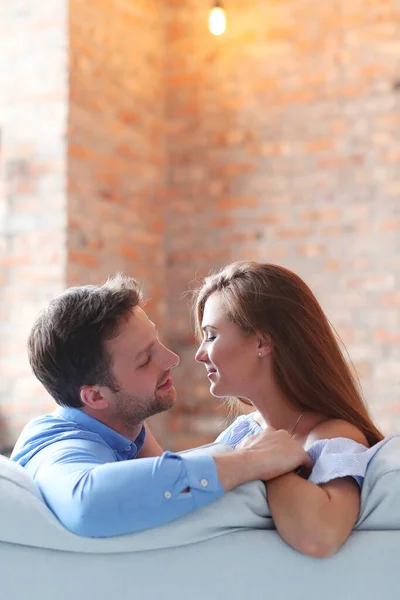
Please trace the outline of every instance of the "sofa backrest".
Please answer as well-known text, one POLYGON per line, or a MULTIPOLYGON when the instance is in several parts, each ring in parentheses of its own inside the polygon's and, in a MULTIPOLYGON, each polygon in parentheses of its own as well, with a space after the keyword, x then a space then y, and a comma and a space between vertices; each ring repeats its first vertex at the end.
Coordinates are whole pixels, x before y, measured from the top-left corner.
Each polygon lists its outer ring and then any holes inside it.
MULTIPOLYGON (((234 490, 218 500, 163 526, 137 533, 105 539, 80 537, 70 532, 63 527, 45 504, 29 475, 19 465, 1 456, 0 481, 0 542, 75 552, 99 553, 130 552, 177 547, 206 540, 238 530, 247 529, 273 529, 273 524, 268 512, 264 486, 260 481, 251 482, 234 490)), ((217 447, 209 451, 218 452, 221 448, 217 447)))
POLYGON ((356 529, 369 530, 400 530, 400 436, 394 436, 379 450, 371 461, 368 467, 362 490, 360 515, 356 524, 356 529))
MULTIPOLYGON (((274 528, 265 496, 265 486, 257 481, 240 486, 214 502, 161 527, 133 534, 106 539, 81 538, 66 530, 46 506, 31 478, 23 468, 4 457, 0 457, 0 541, 17 544, 77 552, 99 553, 137 551, 174 547, 202 541, 243 529, 270 529, 274 528)), ((363 489, 360 516, 357 523, 357 529, 391 529, 400 530, 400 436, 388 441, 377 453, 368 468, 363 489)), ((207 447, 191 451, 214 454, 227 449, 218 443, 207 447)))
POLYGON ((42 499, 41 493, 29 475, 24 468, 5 457, 0 454, 0 480, 8 482, 12 486, 16 486, 31 494, 39 499, 42 499))

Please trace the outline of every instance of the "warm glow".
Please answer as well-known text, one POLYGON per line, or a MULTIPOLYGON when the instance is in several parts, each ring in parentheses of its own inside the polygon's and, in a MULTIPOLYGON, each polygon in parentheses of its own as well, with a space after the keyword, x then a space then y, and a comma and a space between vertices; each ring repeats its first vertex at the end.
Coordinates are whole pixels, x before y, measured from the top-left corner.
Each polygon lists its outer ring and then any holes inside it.
POLYGON ((225 12, 223 8, 219 6, 215 6, 210 13, 209 22, 209 26, 210 32, 214 35, 220 35, 224 33, 226 28, 226 23, 225 12))

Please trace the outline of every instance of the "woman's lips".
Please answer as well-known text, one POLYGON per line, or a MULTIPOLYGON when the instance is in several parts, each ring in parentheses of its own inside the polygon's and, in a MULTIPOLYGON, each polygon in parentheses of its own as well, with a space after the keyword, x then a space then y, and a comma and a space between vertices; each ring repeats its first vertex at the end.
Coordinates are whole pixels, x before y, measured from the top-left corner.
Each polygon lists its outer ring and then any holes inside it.
POLYGON ((212 378, 212 376, 216 374, 216 370, 214 369, 209 369, 207 372, 207 376, 208 378, 212 378))

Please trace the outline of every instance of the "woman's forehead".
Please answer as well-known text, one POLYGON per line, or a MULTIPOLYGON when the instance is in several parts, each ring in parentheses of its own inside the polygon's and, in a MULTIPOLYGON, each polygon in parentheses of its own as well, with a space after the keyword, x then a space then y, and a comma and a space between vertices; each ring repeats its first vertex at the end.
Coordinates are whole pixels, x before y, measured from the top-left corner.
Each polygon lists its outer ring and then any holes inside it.
POLYGON ((213 293, 207 300, 204 307, 203 317, 202 322, 202 326, 213 325, 218 321, 227 321, 226 312, 221 295, 218 293, 213 293))

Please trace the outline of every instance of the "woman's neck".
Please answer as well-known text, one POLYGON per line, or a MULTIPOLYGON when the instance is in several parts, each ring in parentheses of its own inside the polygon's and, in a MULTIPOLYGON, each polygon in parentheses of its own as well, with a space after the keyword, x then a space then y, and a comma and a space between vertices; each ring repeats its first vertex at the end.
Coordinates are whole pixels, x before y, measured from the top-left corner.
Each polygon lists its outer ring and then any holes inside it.
POLYGON ((275 429, 283 429, 294 435, 295 438, 302 443, 306 440, 308 435, 316 425, 326 420, 326 416, 314 411, 302 409, 282 395, 279 390, 277 391, 272 389, 261 397, 251 399, 256 411, 253 415, 254 420, 264 429, 271 427, 275 429))
POLYGON ((280 410, 278 414, 270 410, 266 411, 257 410, 254 414, 254 418, 259 425, 263 428, 271 427, 275 429, 283 429, 287 431, 292 432, 297 425, 304 414, 305 413, 293 405, 290 410, 284 411, 280 410))
POLYGON ((258 416, 256 420, 264 427, 272 427, 275 429, 282 429, 291 430, 302 411, 288 398, 284 395, 273 380, 269 378, 259 382, 258 388, 255 386, 248 397, 258 412, 258 416))

